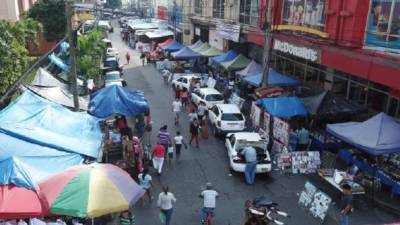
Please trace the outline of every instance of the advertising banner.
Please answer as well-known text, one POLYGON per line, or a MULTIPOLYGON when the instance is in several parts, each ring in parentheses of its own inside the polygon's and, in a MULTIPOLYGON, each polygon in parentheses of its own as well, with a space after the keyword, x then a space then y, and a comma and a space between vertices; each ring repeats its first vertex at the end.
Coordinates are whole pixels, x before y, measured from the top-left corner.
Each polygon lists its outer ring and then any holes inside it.
POLYGON ((240 24, 231 24, 225 23, 221 21, 218 21, 217 24, 216 29, 219 36, 225 39, 230 40, 235 42, 239 42, 240 30, 240 24))

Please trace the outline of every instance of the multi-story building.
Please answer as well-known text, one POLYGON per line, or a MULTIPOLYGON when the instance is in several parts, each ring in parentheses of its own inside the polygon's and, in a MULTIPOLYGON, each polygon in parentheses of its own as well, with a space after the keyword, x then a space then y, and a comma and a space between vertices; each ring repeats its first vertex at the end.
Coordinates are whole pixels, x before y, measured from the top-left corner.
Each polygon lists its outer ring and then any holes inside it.
POLYGON ((0 14, 0 19, 5 20, 13 21, 17 21, 23 17, 24 13, 37 1, 35 0, 3 0, 1 1, 0 14))
POLYGON ((154 9, 156 10, 156 18, 164 20, 168 20, 168 0, 156 0, 154 9))

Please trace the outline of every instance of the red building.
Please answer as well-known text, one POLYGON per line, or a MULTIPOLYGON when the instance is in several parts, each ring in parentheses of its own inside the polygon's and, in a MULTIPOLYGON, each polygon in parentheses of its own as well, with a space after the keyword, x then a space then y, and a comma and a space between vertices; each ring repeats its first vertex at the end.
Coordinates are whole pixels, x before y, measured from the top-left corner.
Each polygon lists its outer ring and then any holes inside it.
MULTIPOLYGON (((284 73, 305 81, 308 87, 328 89, 347 98, 369 106, 373 110, 385 112, 393 116, 400 117, 400 0, 272 0, 273 30, 273 37, 272 66, 284 73)), ((258 33, 249 32, 246 36, 248 40, 262 45, 264 38, 258 33)), ((260 15, 266 14, 268 0, 260 0, 260 15)), ((265 24, 265 16, 260 16, 259 23, 262 28, 265 24)))

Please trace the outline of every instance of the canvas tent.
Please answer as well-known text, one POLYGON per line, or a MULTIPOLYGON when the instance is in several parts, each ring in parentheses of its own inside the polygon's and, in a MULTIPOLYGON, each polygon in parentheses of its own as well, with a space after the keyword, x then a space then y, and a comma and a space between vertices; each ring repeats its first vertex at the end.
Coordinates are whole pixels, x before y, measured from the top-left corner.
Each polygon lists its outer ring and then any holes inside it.
POLYGON ((274 98, 266 98, 257 100, 257 104, 261 106, 269 113, 274 116, 286 119, 290 117, 297 116, 306 116, 307 112, 302 102, 299 98, 295 97, 276 97, 274 98))
POLYGON ((96 158, 100 157, 103 139, 103 135, 99 123, 99 119, 85 113, 77 112, 73 112, 61 105, 49 101, 27 90, 0 113, 0 131, 8 135, 25 140, 29 142, 56 149, 79 154, 96 158))
POLYGON ((307 97, 302 99, 303 102, 308 112, 312 115, 314 115, 320 118, 337 115, 351 115, 363 112, 365 108, 344 98, 339 97, 330 91, 325 91, 315 96, 307 97))
POLYGON ((356 147, 360 150, 375 156, 385 154, 400 153, 400 124, 391 117, 384 113, 380 113, 363 122, 352 122, 333 124, 328 124, 326 129, 331 134, 347 143, 356 147))
MULTIPOLYGON (((72 108, 74 107, 74 103, 73 96, 64 90, 59 87, 45 87, 29 85, 27 85, 23 86, 38 95, 50 101, 67 107, 72 108)), ((82 110, 87 111, 88 109, 88 100, 83 97, 78 97, 79 103, 79 108, 82 110)))
POLYGON ((37 71, 33 81, 30 83, 33 85, 41 86, 54 87, 60 87, 61 89, 68 90, 68 85, 60 81, 51 74, 46 70, 43 68, 39 68, 37 71))
POLYGON ((112 85, 99 90, 91 95, 91 99, 89 105, 89 110, 91 114, 96 116, 100 118, 105 118, 109 116, 114 114, 118 114, 126 116, 136 116, 149 111, 149 106, 147 100, 146 100, 142 91, 132 91, 124 87, 116 85, 112 85))
MULTIPOLYGON (((273 86, 288 87, 293 86, 297 86, 301 85, 302 82, 298 80, 291 78, 276 71, 271 68, 269 71, 268 81, 268 85, 273 86)), ((259 74, 252 75, 242 76, 242 80, 253 86, 257 87, 261 86, 262 81, 263 77, 263 73, 257 73, 259 74)))
POLYGON ((258 73, 262 73, 263 70, 262 66, 253 60, 248 65, 248 66, 242 70, 236 72, 237 75, 244 76, 258 74, 258 73))
POLYGON ((175 40, 172 41, 172 42, 167 45, 162 46, 161 48, 166 51, 169 52, 173 52, 178 51, 184 47, 184 46, 175 40))
POLYGON ((167 39, 167 40, 163 42, 158 44, 159 47, 161 47, 165 46, 169 44, 174 40, 172 39, 167 39))
POLYGON ((196 48, 193 48, 192 50, 198 53, 204 51, 205 51, 211 48, 211 46, 207 43, 203 43, 202 45, 196 48))
POLYGON ((194 49, 199 47, 203 45, 203 42, 200 40, 197 41, 197 42, 192 45, 188 46, 189 48, 194 49))
POLYGON ((239 70, 244 68, 251 62, 250 59, 249 59, 241 54, 234 59, 233 60, 221 63, 221 66, 225 69, 231 71, 239 70))
POLYGON ((212 47, 204 51, 201 51, 199 52, 202 56, 207 57, 212 57, 220 55, 224 54, 223 53, 223 52, 214 47, 212 47))
POLYGON ((235 59, 238 55, 235 51, 231 50, 221 55, 210 58, 210 63, 211 65, 216 64, 221 64, 221 63, 229 61, 235 59))
POLYGON ((175 34, 172 31, 168 30, 155 30, 147 32, 145 34, 149 39, 153 39, 167 37, 172 36, 175 34))
POLYGON ((174 59, 179 60, 184 60, 193 59, 201 57, 202 56, 198 53, 194 51, 188 47, 185 47, 180 50, 171 54, 174 59))

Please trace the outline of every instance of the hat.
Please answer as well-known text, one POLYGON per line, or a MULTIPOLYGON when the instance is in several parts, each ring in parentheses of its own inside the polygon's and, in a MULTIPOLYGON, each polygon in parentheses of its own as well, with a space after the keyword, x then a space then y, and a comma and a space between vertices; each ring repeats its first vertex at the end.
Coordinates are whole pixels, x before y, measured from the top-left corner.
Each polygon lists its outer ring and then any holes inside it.
POLYGON ((212 183, 211 182, 207 182, 206 184, 206 188, 212 188, 212 183))

